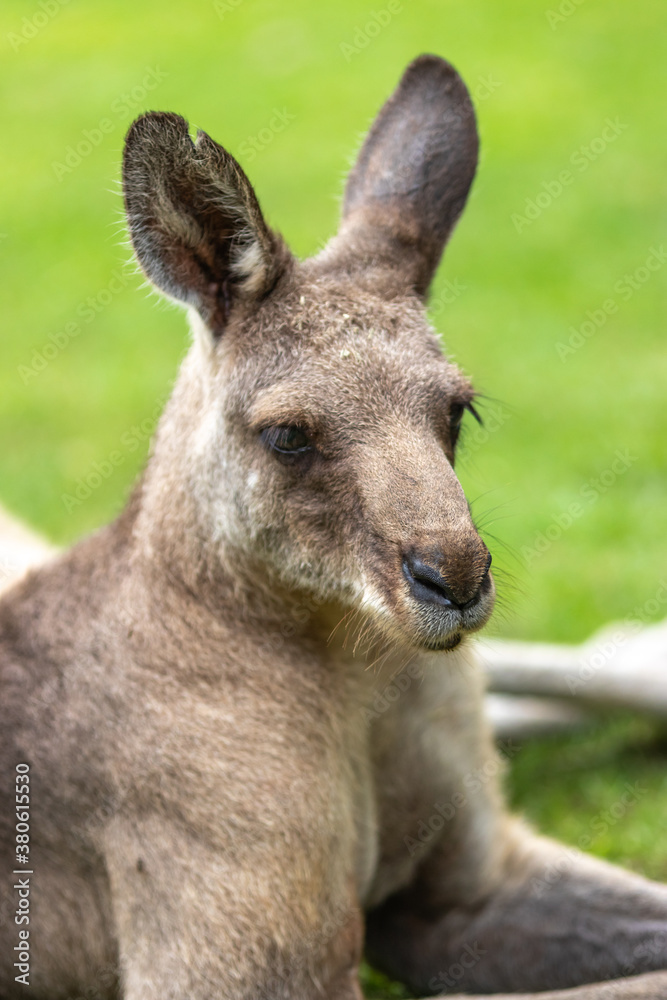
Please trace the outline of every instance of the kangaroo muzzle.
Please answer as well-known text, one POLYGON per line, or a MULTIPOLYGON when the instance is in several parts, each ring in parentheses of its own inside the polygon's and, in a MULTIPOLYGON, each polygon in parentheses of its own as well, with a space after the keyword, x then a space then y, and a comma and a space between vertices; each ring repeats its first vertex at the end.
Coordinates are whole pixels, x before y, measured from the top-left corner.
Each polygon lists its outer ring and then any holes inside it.
POLYGON ((479 541, 480 554, 486 556, 481 574, 478 570, 479 558, 460 569, 441 550, 426 554, 413 550, 407 553, 403 560, 403 571, 412 595, 417 602, 463 611, 473 607, 490 588, 491 583, 489 573, 492 558, 485 545, 479 541))

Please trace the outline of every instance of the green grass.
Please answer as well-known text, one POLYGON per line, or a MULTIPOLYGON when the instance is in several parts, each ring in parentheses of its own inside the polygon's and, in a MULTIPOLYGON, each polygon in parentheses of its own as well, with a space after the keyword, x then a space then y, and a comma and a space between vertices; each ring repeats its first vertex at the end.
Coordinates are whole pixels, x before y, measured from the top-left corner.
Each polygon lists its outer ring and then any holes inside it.
MULTIPOLYGON (((466 213, 433 289, 436 302, 450 279, 465 290, 433 313, 448 349, 487 397, 488 432, 480 436, 470 427, 460 460, 462 479, 494 554, 501 598, 495 631, 516 637, 579 641, 603 624, 645 608, 667 577, 665 471, 667 353, 663 325, 667 263, 629 294, 616 282, 639 269, 665 233, 664 18, 655 0, 624 5, 588 0, 552 28, 545 7, 530 0, 412 0, 364 47, 346 56, 375 8, 347 1, 316 7, 304 0, 237 0, 228 4, 111 0, 98 6, 71 0, 24 44, 20 33, 41 8, 24 0, 4 0, 0 14, 0 72, 4 145, 0 166, 0 263, 3 293, 0 344, 0 499, 58 542, 68 542, 115 516, 145 456, 147 433, 135 451, 123 446, 128 431, 151 417, 167 393, 188 340, 181 313, 155 304, 127 263, 117 189, 123 134, 135 114, 150 107, 177 110, 242 157, 268 216, 301 256, 312 252, 335 230, 342 177, 360 135, 410 59, 422 50, 436 51, 456 62, 476 96, 482 139, 481 169, 466 213), (117 449, 122 461, 85 502, 69 511, 61 498, 117 449), (610 298, 616 308, 581 346, 561 359, 558 347, 610 298), (568 168, 573 179, 531 223, 513 223, 568 168), (267 126, 276 107, 294 118, 254 155, 240 155, 267 126), (105 133, 72 170, 63 171, 67 150, 104 122, 105 133), (52 334, 64 345, 39 373, 25 374, 52 334), (624 125, 602 150, 596 142, 583 171, 581 150, 602 135, 607 118, 624 125), (610 472, 618 451, 629 455, 624 471, 610 472), (564 529, 564 513, 575 503, 578 513, 564 529), (78 321, 78 334, 68 339, 61 331, 78 321)), ((590 849, 666 878, 656 847, 667 801, 663 761, 643 724, 610 724, 591 737, 524 748, 511 776, 513 800, 545 829, 574 842, 627 774, 645 780, 652 792, 590 849)))

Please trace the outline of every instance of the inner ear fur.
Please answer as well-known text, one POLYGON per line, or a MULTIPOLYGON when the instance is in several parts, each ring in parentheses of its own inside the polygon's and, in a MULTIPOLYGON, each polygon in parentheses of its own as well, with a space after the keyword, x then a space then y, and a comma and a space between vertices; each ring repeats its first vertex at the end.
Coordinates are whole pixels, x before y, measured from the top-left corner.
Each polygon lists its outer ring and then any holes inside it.
POLYGON ((280 237, 267 226, 252 186, 236 159, 201 130, 193 143, 186 120, 176 114, 151 112, 136 120, 127 134, 123 162, 123 189, 130 235, 137 259, 148 278, 166 295, 196 308, 213 334, 220 334, 237 299, 260 299, 274 286, 290 255, 280 237))

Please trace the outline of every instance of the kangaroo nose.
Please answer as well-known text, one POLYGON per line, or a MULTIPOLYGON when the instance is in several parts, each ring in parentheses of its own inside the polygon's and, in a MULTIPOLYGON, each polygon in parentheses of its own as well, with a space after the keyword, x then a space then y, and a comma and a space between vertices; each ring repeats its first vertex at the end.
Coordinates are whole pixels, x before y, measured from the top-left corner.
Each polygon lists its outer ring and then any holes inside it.
MULTIPOLYGON (((459 575, 456 586, 445 577, 442 572, 427 562, 418 554, 410 553, 405 556, 403 563, 403 571, 411 590, 413 596, 417 601, 463 610, 475 603, 484 587, 488 586, 491 555, 486 549, 486 561, 481 573, 473 566, 467 580, 463 582, 459 575)), ((442 553, 434 561, 446 565, 446 556, 442 553)))

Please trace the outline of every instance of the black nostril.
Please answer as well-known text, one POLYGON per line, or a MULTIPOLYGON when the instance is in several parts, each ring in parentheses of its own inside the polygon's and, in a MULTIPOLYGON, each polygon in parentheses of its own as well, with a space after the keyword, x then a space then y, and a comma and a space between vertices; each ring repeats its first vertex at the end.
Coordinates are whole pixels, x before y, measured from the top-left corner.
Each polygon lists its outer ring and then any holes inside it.
POLYGON ((439 571, 425 563, 420 558, 409 556, 403 560, 403 570, 414 597, 418 600, 458 609, 462 607, 455 598, 445 579, 439 571))

